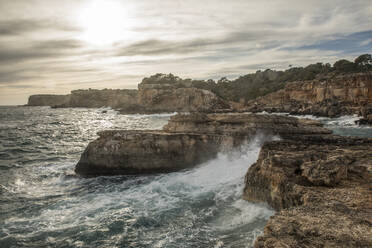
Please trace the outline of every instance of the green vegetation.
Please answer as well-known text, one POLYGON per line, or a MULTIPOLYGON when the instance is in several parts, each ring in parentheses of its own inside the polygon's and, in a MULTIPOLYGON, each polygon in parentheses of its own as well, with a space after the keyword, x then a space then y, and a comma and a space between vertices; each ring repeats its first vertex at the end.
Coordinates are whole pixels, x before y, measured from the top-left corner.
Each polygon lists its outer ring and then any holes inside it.
POLYGON ((244 102, 267 94, 283 88, 287 82, 328 78, 344 74, 361 72, 372 71, 372 59, 370 54, 364 54, 357 57, 353 62, 343 59, 336 61, 332 67, 329 63, 324 64, 322 63, 311 64, 305 67, 295 67, 282 71, 277 71, 268 69, 264 71, 260 71, 242 76, 234 80, 230 80, 224 77, 216 82, 212 79, 206 80, 200 80, 182 79, 171 74, 157 74, 143 79, 142 84, 169 84, 176 87, 193 87, 210 90, 222 98, 227 100, 244 102))

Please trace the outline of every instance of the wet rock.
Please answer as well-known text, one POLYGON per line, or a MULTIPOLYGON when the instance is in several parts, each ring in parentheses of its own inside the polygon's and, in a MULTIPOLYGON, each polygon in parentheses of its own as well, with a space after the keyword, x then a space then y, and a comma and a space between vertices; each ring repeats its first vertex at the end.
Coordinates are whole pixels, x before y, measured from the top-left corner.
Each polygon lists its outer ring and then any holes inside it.
POLYGON ((203 162, 216 156, 218 149, 217 143, 221 140, 221 136, 214 136, 191 134, 172 134, 159 131, 135 131, 114 130, 100 132, 98 139, 90 143, 82 155, 74 171, 81 175, 87 175, 91 176, 100 175, 140 174, 177 171, 203 162))
POLYGON ((282 135, 325 134, 331 133, 328 129, 322 128, 318 122, 300 120, 290 117, 247 114, 200 114, 180 115, 173 116, 163 131, 127 131, 121 130, 100 132, 98 139, 90 143, 82 155, 76 167, 76 173, 83 175, 101 175, 134 174, 175 171, 194 166, 215 157, 219 151, 225 151, 242 144, 259 133, 274 134, 282 135))
POLYGON ((280 212, 271 218, 265 228, 264 235, 257 239, 254 247, 372 247, 372 241, 372 139, 350 138, 331 135, 311 135, 309 136, 299 136, 293 139, 269 142, 263 145, 257 162, 251 166, 246 175, 244 193, 244 199, 256 202, 266 202, 280 212))

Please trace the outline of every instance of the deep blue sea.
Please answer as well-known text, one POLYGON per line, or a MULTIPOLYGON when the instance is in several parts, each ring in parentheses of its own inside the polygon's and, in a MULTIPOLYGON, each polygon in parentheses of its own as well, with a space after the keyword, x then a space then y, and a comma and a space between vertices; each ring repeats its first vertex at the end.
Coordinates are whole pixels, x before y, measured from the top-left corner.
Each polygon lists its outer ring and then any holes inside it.
MULTIPOLYGON (((215 159, 192 169, 174 173, 142 176, 125 176, 82 178, 75 176, 74 167, 87 144, 95 139, 98 131, 109 129, 161 129, 172 114, 142 115, 121 115, 110 109, 52 109, 48 107, 0 107, 0 247, 136 247, 252 247, 255 238, 262 233, 265 223, 274 212, 265 205, 250 203, 241 199, 244 176, 250 165, 256 161, 262 142, 262 137, 257 137, 249 142, 238 151, 228 154, 221 154, 215 159)), ((325 124, 339 134, 372 137, 372 128, 358 128, 352 123, 356 117, 347 116, 336 119, 320 118, 325 124)))

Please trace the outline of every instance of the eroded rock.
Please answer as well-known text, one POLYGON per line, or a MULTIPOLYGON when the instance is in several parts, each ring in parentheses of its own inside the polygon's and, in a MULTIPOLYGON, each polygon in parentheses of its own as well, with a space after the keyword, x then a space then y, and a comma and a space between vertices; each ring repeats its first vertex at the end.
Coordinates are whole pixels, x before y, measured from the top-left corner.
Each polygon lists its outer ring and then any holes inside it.
POLYGON ((291 117, 247 114, 200 114, 180 115, 173 116, 163 131, 131 131, 117 130, 100 132, 98 139, 90 143, 82 155, 80 160, 76 167, 76 173, 83 175, 99 175, 136 174, 175 171, 194 166, 215 157, 219 151, 225 151, 238 146, 260 133, 276 135, 309 134, 316 134, 331 133, 327 129, 320 127, 318 122, 311 122, 304 124, 297 119, 291 117))
POLYGON ((266 202, 280 212, 271 218, 265 228, 264 235, 257 239, 254 247, 372 247, 372 139, 348 138, 330 135, 299 136, 294 139, 269 142, 263 146, 257 162, 249 168, 245 178, 244 199, 255 202, 266 202))
POLYGON ((179 133, 175 134, 166 133, 161 131, 139 131, 113 130, 98 133, 100 137, 96 140, 90 143, 82 155, 75 169, 76 173, 83 175, 107 175, 130 174, 142 174, 175 171, 190 167, 203 162, 216 156, 218 149, 218 145, 221 141, 222 137, 218 136, 179 133))

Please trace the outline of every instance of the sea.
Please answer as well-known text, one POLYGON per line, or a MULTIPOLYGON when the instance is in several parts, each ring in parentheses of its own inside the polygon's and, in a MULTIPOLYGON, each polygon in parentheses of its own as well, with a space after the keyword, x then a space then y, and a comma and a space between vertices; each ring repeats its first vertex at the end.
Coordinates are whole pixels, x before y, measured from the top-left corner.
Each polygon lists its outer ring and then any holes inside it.
MULTIPOLYGON (((264 141, 281 137, 264 137, 260 135, 249 140, 241 147, 235 151, 218 155, 215 159, 190 169, 166 174, 119 176, 84 178, 75 175, 74 168, 86 146, 97 137, 97 131, 112 129, 143 130, 161 129, 175 113, 146 115, 122 115, 109 108, 92 109, 78 108, 53 109, 49 107, 0 107, 0 248, 17 247, 157 247, 177 248, 186 247, 252 247, 255 239, 262 233, 266 222, 275 213, 268 205, 252 203, 242 200, 242 192, 244 185, 244 176, 249 167, 256 161, 261 147, 264 141)), ((335 119, 306 116, 321 121, 336 134, 351 136, 372 137, 372 128, 356 126, 354 122, 359 117, 353 116, 345 116, 335 119)))

